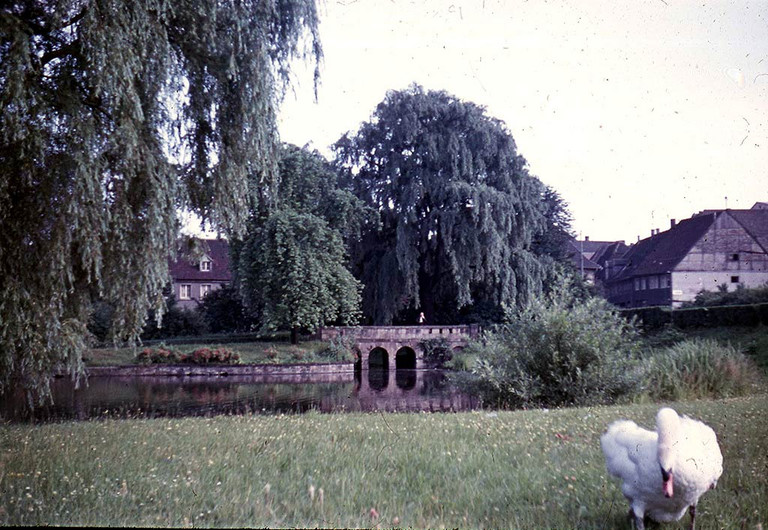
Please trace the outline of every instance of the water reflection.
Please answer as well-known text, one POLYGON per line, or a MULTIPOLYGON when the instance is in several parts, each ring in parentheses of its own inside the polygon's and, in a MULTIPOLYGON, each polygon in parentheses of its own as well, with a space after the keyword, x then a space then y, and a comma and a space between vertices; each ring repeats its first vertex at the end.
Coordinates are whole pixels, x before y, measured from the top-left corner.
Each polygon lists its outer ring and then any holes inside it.
POLYGON ((109 417, 207 416, 221 414, 297 413, 313 410, 326 412, 369 411, 456 411, 479 408, 479 401, 461 393, 450 385, 444 372, 432 370, 395 370, 386 368, 341 375, 337 382, 313 382, 305 377, 299 378, 282 377, 272 382, 257 381, 251 377, 92 377, 87 388, 76 390, 68 379, 57 379, 52 382, 54 404, 30 411, 21 392, 0 403, 0 419, 7 421, 51 421, 72 419, 81 420, 109 417))

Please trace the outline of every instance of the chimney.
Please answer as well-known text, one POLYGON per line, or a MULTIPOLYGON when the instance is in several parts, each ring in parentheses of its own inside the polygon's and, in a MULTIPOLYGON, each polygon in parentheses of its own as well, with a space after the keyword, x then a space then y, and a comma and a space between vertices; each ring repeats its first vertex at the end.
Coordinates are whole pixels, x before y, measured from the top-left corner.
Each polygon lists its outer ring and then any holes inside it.
POLYGON ((671 219, 670 222, 670 228, 675 228, 676 224, 676 219, 671 219))
POLYGON ((585 242, 588 242, 589 240, 589 236, 585 236, 585 242))

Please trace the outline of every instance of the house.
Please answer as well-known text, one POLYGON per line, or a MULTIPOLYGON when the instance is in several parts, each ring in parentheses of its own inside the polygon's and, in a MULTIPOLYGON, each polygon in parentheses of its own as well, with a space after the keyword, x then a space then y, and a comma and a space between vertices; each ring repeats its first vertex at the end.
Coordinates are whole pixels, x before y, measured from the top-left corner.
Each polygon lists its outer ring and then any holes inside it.
POLYGON ((622 256, 607 262, 610 273, 606 281, 608 301, 622 307, 665 306, 679 307, 683 302, 692 301, 701 290, 734 289, 738 286, 755 287, 768 283, 768 211, 758 203, 751 210, 706 210, 678 223, 672 219, 670 229, 664 232, 654 229, 650 237, 637 242, 622 256))
POLYGON ((188 254, 180 252, 177 259, 169 262, 170 273, 172 280, 172 288, 178 305, 185 308, 194 309, 207 294, 231 282, 231 276, 229 258, 229 246, 227 241, 222 239, 201 239, 202 253, 195 253, 199 258, 190 258, 188 254))
POLYGON ((574 239, 569 241, 566 252, 575 268, 580 272, 582 278, 589 283, 601 283, 605 280, 607 267, 607 262, 615 257, 623 255, 628 249, 623 241, 593 241, 587 237, 583 240, 578 240, 574 239))

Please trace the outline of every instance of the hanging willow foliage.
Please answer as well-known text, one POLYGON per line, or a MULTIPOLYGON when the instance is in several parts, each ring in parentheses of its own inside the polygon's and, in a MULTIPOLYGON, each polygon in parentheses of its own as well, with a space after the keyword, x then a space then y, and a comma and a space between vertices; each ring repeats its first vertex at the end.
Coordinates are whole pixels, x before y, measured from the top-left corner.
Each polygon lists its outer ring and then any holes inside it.
POLYGON ((259 190, 269 186, 276 174, 275 109, 288 81, 289 63, 295 57, 320 59, 315 0, 258 0, 230 2, 211 0, 41 0, 9 2, 0 7, 0 310, 0 395, 18 382, 41 397, 49 396, 48 381, 52 371, 65 366, 76 380, 83 373, 82 354, 92 299, 103 298, 115 307, 114 327, 124 339, 138 336, 150 306, 161 308, 160 290, 168 281, 167 258, 172 254, 178 229, 177 208, 189 208, 227 233, 238 234, 259 190))
POLYGON ((364 202, 381 214, 381 229, 373 225, 353 251, 358 278, 364 283, 363 310, 376 324, 388 324, 406 308, 423 310, 431 322, 455 318, 457 309, 479 302, 512 306, 523 301, 541 288, 544 267, 530 248, 533 238, 544 230, 543 184, 527 172, 525 159, 517 153, 514 140, 502 122, 486 115, 483 107, 460 100, 444 92, 426 91, 415 85, 406 90, 389 92, 370 120, 353 135, 345 135, 335 145, 337 163, 347 170, 349 185, 364 202))

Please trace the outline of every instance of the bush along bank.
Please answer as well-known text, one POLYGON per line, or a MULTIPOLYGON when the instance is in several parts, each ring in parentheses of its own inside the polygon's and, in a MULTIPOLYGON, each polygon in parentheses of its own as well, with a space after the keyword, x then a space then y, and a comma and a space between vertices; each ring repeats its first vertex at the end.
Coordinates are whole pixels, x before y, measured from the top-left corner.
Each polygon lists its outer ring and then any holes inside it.
POLYGON ((729 305, 706 307, 694 307, 675 309, 667 307, 651 307, 627 309, 621 309, 619 313, 629 320, 635 318, 644 329, 649 331, 663 328, 670 325, 681 329, 728 326, 749 326, 768 325, 768 302, 759 304, 739 305, 729 305))
POLYGON ((644 346, 634 322, 626 320, 604 300, 596 298, 577 300, 564 289, 549 296, 535 299, 524 309, 511 314, 505 323, 472 344, 451 364, 470 368, 456 377, 465 390, 481 395, 488 404, 511 408, 520 408, 607 404, 647 400, 712 399, 747 395, 766 389, 765 378, 755 361, 728 343, 681 336, 674 344, 657 347, 644 346))

